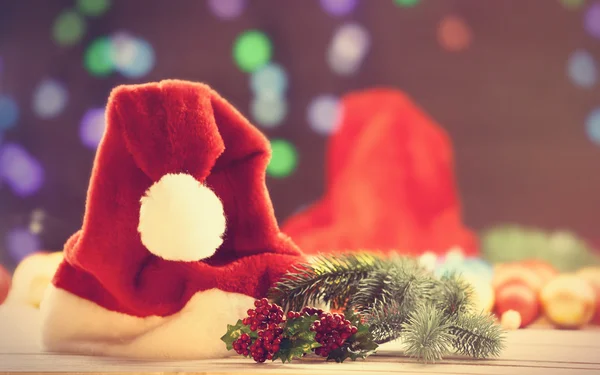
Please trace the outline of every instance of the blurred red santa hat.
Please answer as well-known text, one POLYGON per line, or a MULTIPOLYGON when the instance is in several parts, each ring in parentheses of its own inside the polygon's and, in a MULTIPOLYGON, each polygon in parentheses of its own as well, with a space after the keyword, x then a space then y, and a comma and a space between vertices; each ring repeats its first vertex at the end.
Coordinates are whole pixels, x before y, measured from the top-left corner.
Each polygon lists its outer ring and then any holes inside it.
POLYGON ((465 254, 476 254, 478 248, 476 237, 462 222, 460 201, 457 190, 451 142, 446 132, 403 93, 397 90, 381 88, 351 93, 342 99, 343 114, 337 132, 331 136, 328 146, 326 170, 326 191, 323 197, 306 210, 290 218, 281 228, 307 253, 366 250, 412 254, 419 254, 429 250, 441 254, 452 248, 460 247, 465 254))
POLYGON ((148 358, 203 358, 225 355, 225 346, 220 340, 227 323, 234 322, 250 308, 255 299, 265 296, 270 286, 303 256, 293 242, 279 231, 265 184, 265 170, 270 157, 269 141, 226 101, 206 85, 181 81, 169 80, 151 84, 120 86, 110 94, 107 109, 107 127, 97 153, 89 188, 83 226, 65 244, 65 259, 59 268, 41 306, 43 317, 43 342, 47 350, 148 358))

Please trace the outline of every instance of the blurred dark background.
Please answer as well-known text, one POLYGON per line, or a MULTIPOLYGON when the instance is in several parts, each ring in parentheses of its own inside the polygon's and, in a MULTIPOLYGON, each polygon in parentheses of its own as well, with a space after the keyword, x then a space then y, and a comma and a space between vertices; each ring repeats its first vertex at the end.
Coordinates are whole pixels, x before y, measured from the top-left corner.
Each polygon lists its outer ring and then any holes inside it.
POLYGON ((273 140, 274 155, 269 170, 268 184, 278 219, 282 221, 323 194, 325 145, 339 115, 338 98, 350 91, 377 86, 391 86, 406 92, 450 133, 454 144, 458 179, 466 223, 479 231, 504 221, 548 229, 565 228, 593 241, 600 239, 600 86, 597 67, 600 60, 600 1, 564 0, 247 0, 49 0, 0 0, 0 125, 2 144, 0 151, 0 262, 10 268, 27 254, 39 250, 60 250, 67 237, 81 226, 87 186, 96 147, 104 125, 103 109, 109 92, 116 85, 174 78, 208 82, 273 140))

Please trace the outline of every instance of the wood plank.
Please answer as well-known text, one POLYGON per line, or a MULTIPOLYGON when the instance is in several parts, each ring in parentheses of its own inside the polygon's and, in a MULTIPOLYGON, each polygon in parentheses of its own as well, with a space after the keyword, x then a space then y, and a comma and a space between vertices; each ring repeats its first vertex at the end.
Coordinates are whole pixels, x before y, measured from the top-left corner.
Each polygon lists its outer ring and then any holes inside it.
POLYGON ((35 319, 25 318, 27 311, 17 313, 29 323, 3 329, 0 335, 0 371, 58 372, 67 373, 120 372, 137 373, 160 372, 167 374, 186 372, 202 374, 237 374, 244 373, 267 374, 343 374, 365 373, 384 374, 388 373, 411 374, 463 374, 468 375, 491 374, 529 374, 533 375, 576 374, 600 374, 600 330, 567 331, 538 328, 514 331, 507 334, 506 348, 500 359, 480 361, 457 357, 451 357, 435 364, 424 365, 413 359, 402 356, 402 346, 399 342, 383 345, 377 353, 366 360, 341 364, 327 363, 318 358, 306 359, 289 364, 272 363, 260 365, 239 357, 216 360, 194 361, 140 361, 117 358, 94 357, 48 353, 41 351, 38 344, 39 326, 35 319))

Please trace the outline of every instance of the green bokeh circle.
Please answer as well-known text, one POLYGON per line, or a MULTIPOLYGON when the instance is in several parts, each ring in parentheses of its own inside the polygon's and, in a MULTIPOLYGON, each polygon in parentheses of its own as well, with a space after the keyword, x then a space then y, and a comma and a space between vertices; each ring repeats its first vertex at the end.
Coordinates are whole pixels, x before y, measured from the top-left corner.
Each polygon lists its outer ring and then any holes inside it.
POLYGON ((252 72, 269 62, 272 56, 272 44, 270 40, 263 32, 256 30, 249 30, 241 34, 235 41, 233 49, 233 56, 235 61, 240 69, 245 72, 252 72))
POLYGON ((114 67, 112 56, 112 44, 109 38, 105 37, 102 37, 97 39, 89 45, 85 53, 84 60, 84 64, 89 73, 98 77, 103 77, 108 75, 113 71, 114 67))
POLYGON ((106 12, 110 8, 111 4, 111 0, 77 0, 77 7, 79 11, 83 14, 87 16, 94 17, 100 16, 106 12))
POLYGON ((78 43, 84 36, 86 29, 86 22, 77 12, 70 10, 62 11, 55 20, 52 32, 54 41, 61 46, 69 46, 78 43))
POLYGON ((410 7, 415 6, 421 1, 419 0, 394 0, 395 4, 399 6, 406 7, 410 7))
POLYGON ((271 160, 267 167, 267 174, 275 178, 284 178, 289 176, 295 171, 298 164, 298 154, 294 145, 287 141, 282 139, 274 139, 271 141, 272 155, 271 160))

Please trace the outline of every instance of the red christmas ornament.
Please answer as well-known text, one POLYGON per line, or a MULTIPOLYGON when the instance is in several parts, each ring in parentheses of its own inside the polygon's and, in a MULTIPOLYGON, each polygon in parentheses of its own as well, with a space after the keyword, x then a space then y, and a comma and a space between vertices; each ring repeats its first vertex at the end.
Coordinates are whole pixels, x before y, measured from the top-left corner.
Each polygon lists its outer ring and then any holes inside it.
POLYGON ((3 304, 7 297, 9 293, 11 287, 12 279, 11 281, 11 276, 7 270, 1 265, 0 266, 0 305, 3 304))
POLYGON ((521 315, 521 328, 525 327, 532 323, 539 316, 540 308, 540 304, 538 298, 538 294, 533 290, 524 284, 513 283, 502 286, 496 290, 496 302, 495 309, 497 316, 501 317, 506 311, 513 310, 517 312, 521 315))

